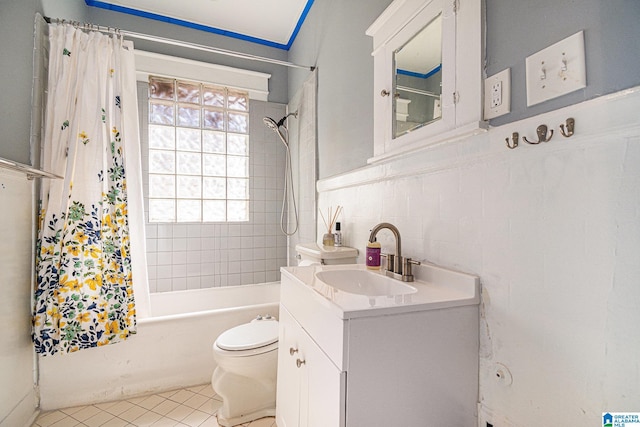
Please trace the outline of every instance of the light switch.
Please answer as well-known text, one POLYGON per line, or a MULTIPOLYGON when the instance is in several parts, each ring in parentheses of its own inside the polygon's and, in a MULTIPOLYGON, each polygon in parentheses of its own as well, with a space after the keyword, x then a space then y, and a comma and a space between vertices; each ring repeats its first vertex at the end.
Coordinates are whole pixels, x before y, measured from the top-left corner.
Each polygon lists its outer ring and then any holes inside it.
POLYGON ((584 33, 581 31, 526 58, 526 79, 527 105, 531 106, 586 87, 586 73, 585 60, 584 33))

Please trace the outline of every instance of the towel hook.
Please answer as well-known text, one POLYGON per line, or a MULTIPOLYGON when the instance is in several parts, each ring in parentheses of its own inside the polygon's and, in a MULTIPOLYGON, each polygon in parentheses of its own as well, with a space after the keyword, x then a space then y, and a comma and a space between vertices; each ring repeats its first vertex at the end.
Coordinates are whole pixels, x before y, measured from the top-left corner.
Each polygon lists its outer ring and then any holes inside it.
POLYGON ((562 135, 567 138, 573 136, 575 127, 575 119, 569 117, 566 121, 566 133, 565 130, 565 126, 564 124, 560 124, 560 130, 562 135))
POLYGON ((538 141, 530 141, 525 137, 523 137, 523 140, 528 143, 533 145, 538 144, 542 142, 546 142, 550 141, 553 135, 553 129, 549 130, 547 126, 543 124, 543 125, 538 126, 536 132, 537 130, 538 141), (549 136, 548 132, 550 132, 549 136))
POLYGON ((514 149, 517 147, 518 147, 519 136, 518 132, 514 132, 513 131, 512 136, 513 143, 510 143, 510 141, 509 137, 505 138, 507 147, 510 149, 514 149))

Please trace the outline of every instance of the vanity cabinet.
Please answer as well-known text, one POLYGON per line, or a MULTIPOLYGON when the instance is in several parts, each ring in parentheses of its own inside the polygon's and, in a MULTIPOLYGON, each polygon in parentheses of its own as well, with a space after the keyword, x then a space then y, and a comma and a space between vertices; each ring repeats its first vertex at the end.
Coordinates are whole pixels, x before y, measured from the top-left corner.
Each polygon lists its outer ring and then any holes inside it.
POLYGON ((374 158, 368 159, 370 163, 459 137, 479 132, 487 127, 482 118, 483 39, 482 34, 482 0, 394 0, 365 33, 373 39, 374 75, 374 158))
MULTIPOLYGON (((291 267, 282 269, 276 417, 278 427, 350 427, 438 425, 473 426, 476 422, 478 375, 478 297, 467 298, 462 306, 445 306, 439 301, 432 310, 409 305, 397 307, 349 312, 344 311, 332 300, 345 292, 330 289, 315 278, 316 271, 338 266, 317 267, 291 267)), ((431 294, 442 300, 442 294, 430 288, 431 294)))

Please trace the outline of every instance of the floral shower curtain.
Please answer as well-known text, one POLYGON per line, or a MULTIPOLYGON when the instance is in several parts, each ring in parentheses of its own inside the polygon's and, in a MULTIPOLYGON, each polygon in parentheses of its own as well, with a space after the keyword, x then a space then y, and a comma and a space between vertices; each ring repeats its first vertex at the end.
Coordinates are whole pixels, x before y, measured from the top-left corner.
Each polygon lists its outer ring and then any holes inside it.
POLYGON ((43 355, 69 352, 119 342, 136 333, 136 315, 133 292, 125 159, 125 140, 138 135, 127 135, 126 116, 138 113, 124 110, 124 106, 135 105, 135 84, 124 80, 135 75, 132 45, 118 37, 84 31, 68 24, 51 24, 49 28, 49 88, 43 144, 43 167, 64 176, 63 180, 43 180, 36 266, 37 282, 34 307, 33 340, 37 352, 43 355), (133 97, 134 102, 123 102, 126 97, 133 97))

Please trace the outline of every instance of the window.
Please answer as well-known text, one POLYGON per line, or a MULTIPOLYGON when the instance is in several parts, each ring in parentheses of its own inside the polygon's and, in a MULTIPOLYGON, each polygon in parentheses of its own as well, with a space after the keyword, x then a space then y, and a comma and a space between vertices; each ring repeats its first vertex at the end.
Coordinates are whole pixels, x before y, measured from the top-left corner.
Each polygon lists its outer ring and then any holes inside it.
POLYGON ((249 220, 249 93, 197 82, 149 76, 149 222, 236 222, 249 220))

